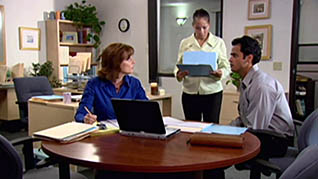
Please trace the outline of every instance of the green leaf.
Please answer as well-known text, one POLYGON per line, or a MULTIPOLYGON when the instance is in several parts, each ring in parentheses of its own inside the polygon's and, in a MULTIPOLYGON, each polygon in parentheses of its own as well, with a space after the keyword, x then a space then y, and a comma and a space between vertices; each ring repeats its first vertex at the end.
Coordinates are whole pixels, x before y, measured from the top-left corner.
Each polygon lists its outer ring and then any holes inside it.
POLYGON ((70 4, 65 10, 61 11, 64 12, 66 19, 70 20, 74 22, 78 28, 82 28, 84 26, 88 26, 92 28, 92 32, 96 34, 93 36, 96 43, 94 44, 96 49, 100 43, 100 40, 99 35, 102 30, 102 26, 106 23, 104 21, 100 21, 97 15, 97 11, 95 6, 93 6, 90 4, 86 4, 87 0, 82 0, 80 4, 76 2, 74 4, 70 4), (98 38, 94 37, 98 35, 98 38), (95 39, 99 39, 97 40, 95 40, 95 39))

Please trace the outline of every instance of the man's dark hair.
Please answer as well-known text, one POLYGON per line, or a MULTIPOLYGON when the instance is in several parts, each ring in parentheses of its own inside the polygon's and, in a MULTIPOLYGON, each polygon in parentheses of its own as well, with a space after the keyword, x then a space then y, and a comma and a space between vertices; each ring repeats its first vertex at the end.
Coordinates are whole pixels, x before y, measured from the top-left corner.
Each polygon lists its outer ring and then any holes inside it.
POLYGON ((253 62, 252 60, 253 65, 259 62, 261 58, 261 49, 259 44, 258 41, 248 36, 242 36, 244 37, 234 39, 232 42, 232 46, 236 45, 240 45, 241 46, 240 50, 243 54, 244 59, 247 55, 253 55, 253 62))
POLYGON ((206 18, 209 24, 210 22, 210 18, 209 13, 205 10, 201 8, 202 9, 198 9, 194 12, 193 17, 193 24, 196 18, 206 18))

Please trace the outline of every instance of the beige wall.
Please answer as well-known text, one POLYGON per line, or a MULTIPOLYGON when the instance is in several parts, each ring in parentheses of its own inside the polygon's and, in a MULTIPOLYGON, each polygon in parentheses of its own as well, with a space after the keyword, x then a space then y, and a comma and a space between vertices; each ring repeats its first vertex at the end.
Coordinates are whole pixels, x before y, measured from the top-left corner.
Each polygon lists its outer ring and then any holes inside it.
MULTIPOLYGON (((43 61, 46 57, 45 38, 45 29, 43 29, 43 11, 60 10, 75 0, 0 0, 0 4, 4 5, 6 10, 6 28, 7 50, 7 63, 10 66, 22 61, 26 64, 26 68, 33 62, 43 61), (35 27, 42 27, 41 51, 19 51, 18 26, 35 27)), ((247 18, 247 12, 248 0, 224 0, 223 36, 228 49, 228 54, 230 53, 231 47, 230 43, 233 38, 243 35, 245 26, 250 25, 273 24, 273 35, 272 60, 260 62, 260 68, 279 79, 286 91, 288 91, 289 81, 290 51, 291 36, 292 6, 292 0, 276 0, 271 1, 272 5, 271 19, 249 21, 247 18), (273 62, 281 62, 283 65, 283 71, 273 71, 273 62)), ((100 17, 106 24, 102 36, 102 43, 101 48, 113 42, 123 42, 133 45, 136 51, 135 56, 137 61, 136 70, 136 76, 140 78, 145 87, 149 89, 148 80, 148 35, 147 0, 104 0, 100 1, 92 0, 88 1, 96 6, 100 17), (118 21, 124 17, 130 20, 131 27, 128 32, 123 33, 118 30, 118 21)), ((162 78, 162 86, 168 92, 173 95, 173 117, 183 118, 183 115, 180 98, 181 90, 181 84, 176 82, 175 78, 162 78)))

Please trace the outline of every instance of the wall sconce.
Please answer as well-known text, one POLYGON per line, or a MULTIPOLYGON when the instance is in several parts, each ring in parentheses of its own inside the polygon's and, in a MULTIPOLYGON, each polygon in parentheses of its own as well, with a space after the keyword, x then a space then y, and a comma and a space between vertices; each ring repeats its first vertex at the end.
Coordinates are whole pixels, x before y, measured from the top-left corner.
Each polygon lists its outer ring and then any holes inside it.
POLYGON ((187 20, 187 17, 178 17, 177 16, 176 21, 179 26, 183 26, 187 20))

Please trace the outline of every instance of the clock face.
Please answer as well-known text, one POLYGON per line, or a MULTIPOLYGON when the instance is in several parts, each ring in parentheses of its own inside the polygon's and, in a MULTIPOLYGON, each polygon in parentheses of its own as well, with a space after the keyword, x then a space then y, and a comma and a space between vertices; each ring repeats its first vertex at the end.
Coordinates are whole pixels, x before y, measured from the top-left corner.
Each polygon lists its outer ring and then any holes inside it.
POLYGON ((118 27, 121 32, 127 32, 129 29, 130 25, 128 19, 122 18, 119 22, 118 27))

